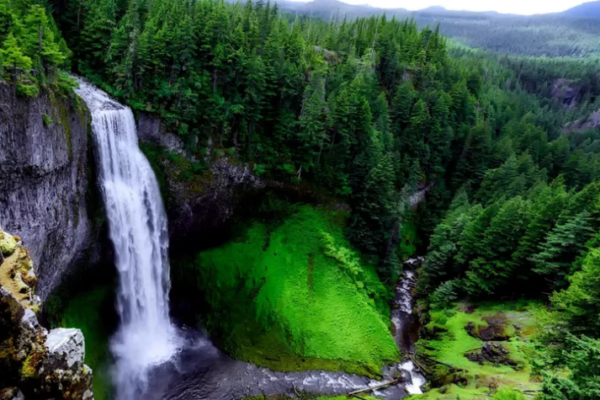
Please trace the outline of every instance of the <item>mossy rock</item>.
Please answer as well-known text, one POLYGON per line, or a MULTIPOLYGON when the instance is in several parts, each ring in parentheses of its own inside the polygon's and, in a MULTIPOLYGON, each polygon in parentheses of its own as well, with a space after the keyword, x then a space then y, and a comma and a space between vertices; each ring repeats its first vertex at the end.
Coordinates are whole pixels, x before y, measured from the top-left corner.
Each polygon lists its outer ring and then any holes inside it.
POLYGON ((479 324, 472 321, 465 326, 466 331, 473 337, 487 342, 490 341, 507 341, 516 335, 516 328, 511 324, 509 322, 505 315, 499 313, 492 315, 485 316, 482 318, 485 324, 479 324))
POLYGON ((16 238, 11 235, 7 233, 0 230, 0 252, 1 250, 3 256, 8 256, 12 254, 15 250, 17 243, 16 238))
POLYGON ((510 350, 500 343, 487 342, 479 349, 465 353, 465 357, 471 361, 476 362, 482 365, 486 362, 496 365, 506 365, 511 367, 516 370, 522 370, 523 366, 516 361, 511 359, 510 354, 510 350))

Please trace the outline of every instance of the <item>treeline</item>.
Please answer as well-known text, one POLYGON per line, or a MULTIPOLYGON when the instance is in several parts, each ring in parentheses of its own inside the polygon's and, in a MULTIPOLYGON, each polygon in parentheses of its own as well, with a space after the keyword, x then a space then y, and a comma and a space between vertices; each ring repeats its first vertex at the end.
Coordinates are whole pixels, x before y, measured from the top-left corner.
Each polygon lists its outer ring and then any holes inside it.
POLYGON ((60 82, 59 70, 68 66, 70 52, 57 29, 53 19, 42 5, 32 1, 22 1, 0 0, 0 79, 14 82, 19 93, 26 96, 37 96, 40 85, 55 84, 60 82))
POLYGON ((514 56, 560 58, 585 58, 600 55, 600 43, 597 39, 600 34, 600 25, 597 18, 579 18, 557 15, 518 16, 479 12, 439 10, 424 10, 411 12, 404 10, 381 9, 360 5, 351 5, 340 2, 322 1, 317 0, 301 6, 293 2, 283 2, 281 7, 288 7, 292 13, 301 12, 308 16, 319 17, 325 20, 365 18, 384 15, 401 19, 413 19, 419 27, 433 27, 439 25, 442 34, 466 46, 514 56))
POLYGON ((379 258, 388 268, 398 265, 394 250, 397 240, 405 187, 443 178, 452 156, 452 143, 461 148, 468 131, 478 120, 477 97, 482 87, 478 72, 464 70, 447 58, 445 42, 438 32, 427 29, 420 31, 415 24, 382 17, 330 24, 321 21, 280 16, 276 7, 262 2, 230 5, 223 2, 206 0, 195 2, 165 0, 117 2, 109 0, 56 4, 56 14, 76 59, 77 70, 138 110, 157 114, 184 139, 190 152, 202 160, 208 155, 228 154, 253 164, 255 173, 290 182, 308 181, 333 195, 346 199, 353 209, 348 234, 354 244, 364 252, 379 258))
POLYGON ((582 58, 600 56, 600 44, 597 39, 600 32, 600 26, 597 19, 577 19, 568 17, 552 16, 505 16, 483 15, 479 13, 452 13, 448 15, 429 15, 422 13, 415 18, 422 25, 431 25, 440 24, 442 33, 470 47, 483 49, 502 54, 507 54, 515 56, 561 58, 582 58))
MULTIPOLYGON (((477 191, 491 168, 498 168, 514 158, 523 163, 521 155, 530 154, 526 167, 552 179, 563 173, 567 190, 591 182, 597 175, 594 137, 582 139, 580 144, 562 136, 554 109, 523 89, 516 72, 494 59, 465 54, 458 60, 448 57, 446 42, 436 30, 418 29, 415 23, 380 17, 333 22, 283 15, 267 2, 228 4, 219 1, 115 0, 55 1, 54 8, 60 28, 75 55, 74 68, 137 110, 157 114, 184 140, 189 151, 199 159, 226 154, 252 164, 256 174, 291 182, 306 181, 348 202, 353 212, 347 234, 361 251, 379 258, 380 263, 389 273, 400 265, 395 251, 407 197, 418 186, 433 185, 426 202, 419 207, 419 226, 424 237, 433 231, 458 188, 477 191)), ((528 190, 538 181, 524 185, 528 190)))

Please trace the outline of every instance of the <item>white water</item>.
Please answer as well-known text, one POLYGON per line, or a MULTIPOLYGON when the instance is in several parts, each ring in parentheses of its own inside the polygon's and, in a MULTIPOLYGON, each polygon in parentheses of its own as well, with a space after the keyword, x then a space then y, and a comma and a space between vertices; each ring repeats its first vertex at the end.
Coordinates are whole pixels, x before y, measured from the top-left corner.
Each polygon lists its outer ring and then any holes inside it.
POLYGON ((168 360, 177 352, 179 345, 178 335, 169 319, 168 293, 170 288, 167 221, 157 181, 149 163, 139 148, 134 117, 130 109, 114 101, 105 93, 84 81, 79 81, 80 88, 75 91, 87 103, 92 115, 92 128, 97 154, 99 176, 109 224, 109 234, 115 250, 115 261, 120 277, 118 297, 118 308, 122 323, 110 346, 116 358, 114 377, 118 400, 139 399, 147 385, 148 373, 151 368, 168 360))

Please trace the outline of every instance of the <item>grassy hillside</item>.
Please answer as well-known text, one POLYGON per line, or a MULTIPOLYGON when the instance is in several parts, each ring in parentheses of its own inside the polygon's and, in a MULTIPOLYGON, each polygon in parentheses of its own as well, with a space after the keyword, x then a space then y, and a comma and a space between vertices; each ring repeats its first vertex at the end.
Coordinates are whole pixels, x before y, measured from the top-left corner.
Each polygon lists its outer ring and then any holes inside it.
POLYGON ((319 369, 338 370, 376 375, 384 363, 398 359, 399 354, 389 330, 388 291, 378 278, 374 267, 363 263, 351 249, 343 234, 343 216, 307 206, 293 208, 292 214, 279 223, 268 223, 257 221, 245 228, 230 242, 223 246, 200 253, 192 263, 174 268, 180 276, 176 279, 194 280, 205 295, 210 310, 204 317, 205 325, 218 339, 226 351, 236 358, 281 370, 319 369))

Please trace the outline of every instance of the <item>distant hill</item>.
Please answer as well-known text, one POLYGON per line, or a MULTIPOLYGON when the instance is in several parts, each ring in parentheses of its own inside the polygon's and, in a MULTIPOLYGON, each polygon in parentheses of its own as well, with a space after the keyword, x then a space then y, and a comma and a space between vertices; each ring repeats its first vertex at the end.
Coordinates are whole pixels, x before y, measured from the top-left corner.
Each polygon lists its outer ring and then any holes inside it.
POLYGON ((445 12, 448 10, 441 6, 432 6, 423 9, 419 11, 432 12, 445 12))
POLYGON ((600 23, 591 17, 600 14, 600 1, 583 4, 563 13, 533 16, 524 16, 484 12, 457 11, 447 10, 439 6, 430 7, 419 11, 409 11, 405 9, 384 9, 363 5, 351 5, 338 0, 316 0, 306 3, 281 0, 277 2, 281 9, 296 14, 300 13, 310 16, 326 19, 367 17, 385 14, 389 17, 405 19, 413 18, 420 27, 434 27, 439 25, 441 33, 466 46, 484 49, 499 53, 525 56, 568 57, 580 58, 600 55, 600 23), (585 14, 585 19, 581 18, 581 14, 585 14))
POLYGON ((595 18, 600 19, 600 1, 596 1, 592 2, 588 2, 572 8, 560 14, 565 16, 579 18, 595 18))

